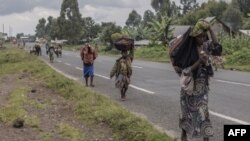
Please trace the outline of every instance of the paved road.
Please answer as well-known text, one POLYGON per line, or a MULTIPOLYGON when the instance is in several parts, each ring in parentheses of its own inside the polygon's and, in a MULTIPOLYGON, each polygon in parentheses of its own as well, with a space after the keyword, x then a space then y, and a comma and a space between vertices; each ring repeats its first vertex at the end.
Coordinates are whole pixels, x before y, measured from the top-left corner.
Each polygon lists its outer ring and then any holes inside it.
MULTIPOLYGON (((155 125, 161 128, 172 136, 180 136, 180 130, 178 127, 178 120, 180 108, 179 101, 179 78, 173 70, 171 65, 169 64, 141 61, 135 60, 133 63, 133 69, 132 84, 128 91, 128 100, 124 102, 120 102, 119 97, 120 99, 119 91, 114 86, 114 80, 109 80, 109 73, 114 63, 116 58, 104 56, 99 56, 95 63, 95 74, 96 72, 95 83, 96 87, 94 89, 113 99, 118 102, 130 111, 134 112, 147 119, 155 125)), ((211 141, 223 141, 223 124, 250 124, 250 73, 223 70, 219 70, 215 75, 210 82, 210 91, 209 100, 210 116, 215 130, 215 134, 211 141)), ((78 53, 67 51, 63 51, 63 55, 62 58, 56 58, 54 63, 52 65, 65 73, 81 80, 82 78, 82 63, 78 53)), ((49 60, 43 49, 43 59, 49 60)), ((198 141, 201 139, 193 139, 193 141, 198 141)))

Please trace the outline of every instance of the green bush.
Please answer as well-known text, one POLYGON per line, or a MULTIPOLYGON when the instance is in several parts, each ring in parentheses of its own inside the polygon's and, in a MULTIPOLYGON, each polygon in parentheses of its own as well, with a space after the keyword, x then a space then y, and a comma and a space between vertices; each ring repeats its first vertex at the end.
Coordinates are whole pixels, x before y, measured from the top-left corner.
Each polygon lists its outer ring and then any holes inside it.
POLYGON ((166 48, 160 45, 156 45, 154 46, 145 47, 141 48, 137 48, 135 52, 135 57, 137 58, 153 61, 168 62, 169 60, 168 54, 166 48))
POLYGON ((233 54, 227 57, 227 62, 228 64, 243 65, 249 65, 250 63, 250 48, 243 48, 239 50, 234 52, 233 54))
POLYGON ((228 37, 224 37, 220 39, 222 40, 220 41, 223 48, 223 54, 226 55, 231 55, 235 52, 240 50, 244 48, 250 48, 250 37, 244 37, 236 36, 235 38, 231 38, 227 36, 228 37))

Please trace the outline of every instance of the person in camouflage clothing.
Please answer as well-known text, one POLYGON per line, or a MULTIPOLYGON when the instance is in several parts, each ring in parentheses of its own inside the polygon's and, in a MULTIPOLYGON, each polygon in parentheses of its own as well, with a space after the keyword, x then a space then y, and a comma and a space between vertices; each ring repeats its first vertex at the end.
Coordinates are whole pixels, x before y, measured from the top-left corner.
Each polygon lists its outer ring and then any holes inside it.
POLYGON ((116 61, 110 74, 110 76, 111 80, 113 76, 116 76, 116 84, 115 82, 116 87, 120 89, 121 95, 121 99, 122 101, 126 100, 126 94, 130 81, 130 79, 132 75, 132 63, 134 55, 134 49, 131 49, 128 54, 128 51, 122 51, 122 57, 121 57, 118 59, 116 61))

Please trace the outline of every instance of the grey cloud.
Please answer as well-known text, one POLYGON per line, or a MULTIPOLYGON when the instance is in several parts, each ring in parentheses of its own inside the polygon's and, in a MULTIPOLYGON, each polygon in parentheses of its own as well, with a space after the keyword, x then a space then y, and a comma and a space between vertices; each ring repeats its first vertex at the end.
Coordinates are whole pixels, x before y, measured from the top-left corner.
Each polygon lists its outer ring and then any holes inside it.
MULTIPOLYGON (((0 15, 6 15, 14 13, 21 13, 26 11, 30 11, 36 7, 40 7, 56 9, 60 10, 61 4, 63 0, 0 0, 0 15)), ((129 2, 125 0, 78 0, 79 4, 79 7, 83 7, 85 5, 89 4, 95 6, 118 7, 121 8, 123 7, 130 8, 135 8, 139 6, 139 3, 133 0, 132 0, 129 2)))
POLYGON ((1 5, 0 10, 0 15, 6 15, 14 13, 21 13, 26 11, 30 11, 34 8, 36 7, 40 7, 51 8, 56 9, 60 7, 61 0, 0 0, 1 5))

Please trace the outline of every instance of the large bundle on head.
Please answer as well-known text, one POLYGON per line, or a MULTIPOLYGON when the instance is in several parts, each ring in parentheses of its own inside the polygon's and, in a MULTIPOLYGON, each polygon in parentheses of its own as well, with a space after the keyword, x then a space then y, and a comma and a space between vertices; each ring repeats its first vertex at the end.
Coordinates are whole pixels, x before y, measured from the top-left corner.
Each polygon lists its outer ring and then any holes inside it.
POLYGON ((120 38, 114 42, 115 47, 119 50, 122 51, 126 51, 131 50, 134 46, 134 40, 133 39, 122 37, 124 38, 120 38))

